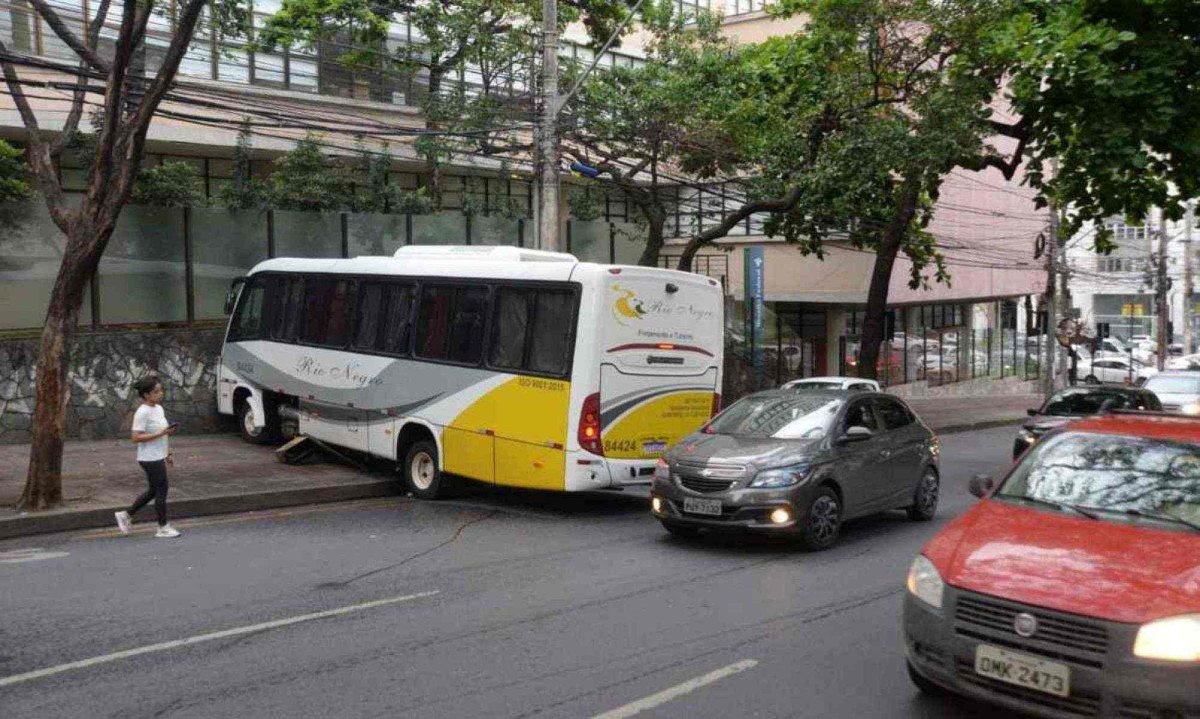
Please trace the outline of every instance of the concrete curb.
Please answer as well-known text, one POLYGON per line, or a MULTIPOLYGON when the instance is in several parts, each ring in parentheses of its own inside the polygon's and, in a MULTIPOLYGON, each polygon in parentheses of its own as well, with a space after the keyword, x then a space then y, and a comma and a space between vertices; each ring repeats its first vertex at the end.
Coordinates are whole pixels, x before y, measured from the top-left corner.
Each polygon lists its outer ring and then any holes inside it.
MULTIPOLYGON (((177 519, 221 514, 236 513, 310 504, 328 503, 387 496, 398 496, 403 493, 400 481, 392 479, 298 489, 256 492, 174 501, 169 502, 170 517, 177 519)), ((33 535, 115 526, 114 513, 124 506, 109 507, 76 511, 61 511, 50 513, 30 513, 10 518, 0 519, 0 540, 33 535)))

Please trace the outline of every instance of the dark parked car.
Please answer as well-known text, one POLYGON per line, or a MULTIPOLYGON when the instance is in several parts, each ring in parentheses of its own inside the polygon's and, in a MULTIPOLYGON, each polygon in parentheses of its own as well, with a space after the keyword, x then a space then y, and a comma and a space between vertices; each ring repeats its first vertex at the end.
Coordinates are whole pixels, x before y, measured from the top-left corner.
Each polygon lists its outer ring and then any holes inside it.
POLYGON ((1040 439, 1045 433, 1074 419, 1099 414, 1106 411, 1125 409, 1152 410, 1157 411, 1163 408, 1159 399, 1153 392, 1140 388, 1109 386, 1095 387, 1074 387, 1061 390, 1050 397, 1041 408, 1028 410, 1030 419, 1026 421, 1018 432, 1013 447, 1013 459, 1017 458, 1040 439))
POLYGON ((701 429, 672 448, 659 463, 651 490, 652 511, 669 532, 688 536, 703 530, 738 529, 797 535, 811 549, 823 549, 835 543, 844 519, 905 507, 911 519, 924 521, 934 517, 939 495, 938 439, 900 399, 884 394, 842 390, 815 390, 802 393, 776 390, 748 396, 730 406, 701 429))

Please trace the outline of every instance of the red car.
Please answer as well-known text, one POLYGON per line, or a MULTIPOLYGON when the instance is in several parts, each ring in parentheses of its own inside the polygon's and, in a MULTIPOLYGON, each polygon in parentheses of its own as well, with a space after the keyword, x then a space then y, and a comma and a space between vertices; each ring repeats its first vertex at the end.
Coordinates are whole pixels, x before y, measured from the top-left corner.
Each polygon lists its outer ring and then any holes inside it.
POLYGON ((914 560, 908 576, 904 613, 905 650, 911 679, 924 692, 936 694, 947 690, 1041 717, 1118 717, 1130 719, 1194 719, 1200 716, 1200 418, 1130 412, 1079 420, 1054 430, 1025 454, 1000 483, 982 476, 972 480, 972 491, 984 499, 937 534, 914 560))

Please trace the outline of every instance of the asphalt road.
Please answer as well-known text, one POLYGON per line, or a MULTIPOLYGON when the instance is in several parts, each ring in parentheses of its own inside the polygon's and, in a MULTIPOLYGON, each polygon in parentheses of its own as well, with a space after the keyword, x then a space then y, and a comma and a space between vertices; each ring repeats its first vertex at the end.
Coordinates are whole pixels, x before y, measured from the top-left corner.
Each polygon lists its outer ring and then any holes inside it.
POLYGON ((911 523, 900 512, 850 523, 836 548, 815 555, 778 541, 714 538, 685 541, 668 536, 648 514, 644 494, 553 495, 476 491, 455 500, 433 503, 396 498, 180 522, 181 540, 154 540, 148 522, 129 538, 108 530, 0 542, 0 715, 7 717, 598 717, 903 717, 1000 718, 1002 714, 962 700, 931 700, 918 695, 905 674, 898 620, 907 565, 928 536, 975 501, 965 489, 970 475, 1006 468, 1013 429, 1003 428, 943 437, 943 503, 934 523, 911 523))

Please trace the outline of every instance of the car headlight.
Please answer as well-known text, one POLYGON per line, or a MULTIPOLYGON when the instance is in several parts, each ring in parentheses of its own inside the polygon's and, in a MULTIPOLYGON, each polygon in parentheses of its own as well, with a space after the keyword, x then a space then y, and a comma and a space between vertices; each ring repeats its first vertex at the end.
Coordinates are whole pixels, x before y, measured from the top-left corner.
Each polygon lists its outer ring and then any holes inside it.
POLYGON ((1146 624, 1140 627, 1135 640, 1134 655, 1141 658, 1183 662, 1200 662, 1200 613, 1163 619, 1146 624))
POLYGON ((1194 415, 1200 415, 1200 403, 1189 403, 1181 406, 1181 411, 1183 414, 1194 415))
POLYGON ((797 464, 791 466, 766 470, 758 473, 749 486, 753 488, 779 488, 793 486, 805 480, 811 471, 811 465, 805 464, 797 464))
POLYGON ((937 569, 931 561, 923 555, 918 555, 911 564, 906 581, 906 586, 909 592, 927 604, 936 608, 942 608, 945 585, 937 569))
POLYGON ((670 479, 670 470, 669 463, 663 458, 659 458, 654 471, 654 477, 659 479, 668 480, 670 479))
POLYGON ((1034 444, 1037 440, 1037 436, 1032 432, 1026 429, 1020 429, 1017 434, 1018 439, 1028 444, 1034 444))

